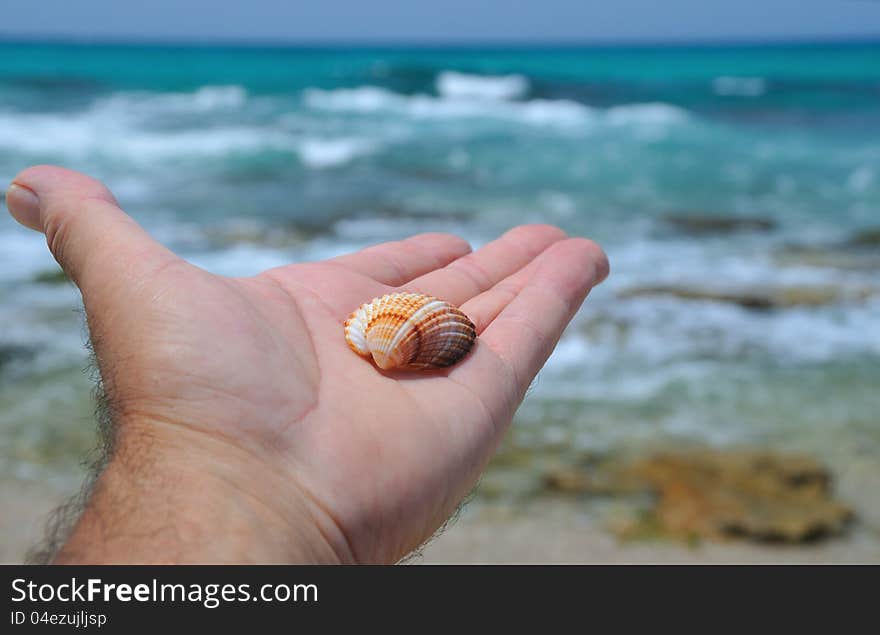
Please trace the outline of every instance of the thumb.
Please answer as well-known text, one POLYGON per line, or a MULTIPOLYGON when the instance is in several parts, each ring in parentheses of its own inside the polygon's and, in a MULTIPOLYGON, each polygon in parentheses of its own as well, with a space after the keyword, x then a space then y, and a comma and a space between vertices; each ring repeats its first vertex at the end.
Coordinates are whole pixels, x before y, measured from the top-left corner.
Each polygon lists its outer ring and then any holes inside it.
POLYGON ((108 287, 126 287, 175 258, 174 254, 153 240, 139 225, 120 209, 113 196, 105 186, 96 180, 76 172, 53 166, 36 166, 25 170, 15 177, 6 194, 6 204, 13 217, 21 224, 44 233, 50 250, 65 272, 80 288, 84 295, 108 287))

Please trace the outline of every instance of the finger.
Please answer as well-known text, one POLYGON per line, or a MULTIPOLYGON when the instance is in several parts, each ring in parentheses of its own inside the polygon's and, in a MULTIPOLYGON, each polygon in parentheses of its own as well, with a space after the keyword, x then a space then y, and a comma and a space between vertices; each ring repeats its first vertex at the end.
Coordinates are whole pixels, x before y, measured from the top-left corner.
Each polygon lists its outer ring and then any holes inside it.
MULTIPOLYGON (((485 329, 479 340, 501 359, 514 389, 512 401, 517 403, 553 350, 564 330, 592 287, 600 283, 608 274, 608 261, 603 251, 594 242, 580 238, 561 241, 551 246, 539 257, 529 278, 516 295, 485 329)), ((485 372, 484 366, 492 364, 492 360, 478 360, 474 364, 464 363, 452 374, 458 381, 471 385, 483 384, 477 376, 485 372)), ((507 403, 511 402, 510 393, 497 392, 494 397, 507 403)))
POLYGON ((44 233, 50 250, 63 269, 85 293, 89 287, 99 288, 109 281, 121 286, 130 284, 151 267, 158 267, 176 257, 152 238, 119 208, 111 193, 99 182, 76 172, 53 166, 37 166, 25 170, 15 177, 7 193, 7 205, 11 213, 21 224, 44 233))
POLYGON ((419 276, 442 267, 471 252, 470 245, 464 240, 451 234, 435 233, 427 233, 411 237, 401 241, 382 243, 357 252, 332 259, 331 261, 368 276, 381 283, 391 286, 401 286, 419 276))
POLYGON ((405 286, 409 289, 432 295, 459 306, 468 300, 489 289, 502 280, 525 266, 552 244, 564 238, 566 233, 550 225, 526 225, 514 228, 496 240, 489 243, 477 251, 454 261, 445 267, 418 277, 405 286))

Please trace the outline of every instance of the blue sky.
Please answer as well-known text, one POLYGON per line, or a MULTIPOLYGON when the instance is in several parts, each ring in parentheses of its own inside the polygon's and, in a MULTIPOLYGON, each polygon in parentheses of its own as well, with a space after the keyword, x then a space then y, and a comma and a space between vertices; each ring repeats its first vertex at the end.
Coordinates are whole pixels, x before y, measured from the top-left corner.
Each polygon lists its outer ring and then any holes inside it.
POLYGON ((243 3, 224 0, 150 0, 146 3, 121 0, 1 0, 0 35, 10 37, 41 36, 80 38, 279 41, 294 42, 343 41, 487 42, 496 41, 571 41, 588 42, 680 40, 785 39, 880 37, 880 0, 547 0, 520 2, 513 0, 323 0, 308 2, 300 0, 249 0, 243 3))

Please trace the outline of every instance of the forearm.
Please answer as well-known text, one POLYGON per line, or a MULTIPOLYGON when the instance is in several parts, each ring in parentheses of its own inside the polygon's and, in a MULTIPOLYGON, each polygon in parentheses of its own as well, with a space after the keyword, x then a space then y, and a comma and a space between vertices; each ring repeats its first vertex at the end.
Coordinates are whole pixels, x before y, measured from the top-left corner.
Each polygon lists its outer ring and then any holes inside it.
POLYGON ((338 563, 341 557, 325 537, 327 533, 303 494, 279 477, 277 481, 260 466, 251 464, 250 459, 217 440, 184 438, 203 435, 184 430, 173 430, 183 443, 169 443, 142 429, 121 436, 111 460, 99 479, 71 535, 56 557, 55 563, 338 563))

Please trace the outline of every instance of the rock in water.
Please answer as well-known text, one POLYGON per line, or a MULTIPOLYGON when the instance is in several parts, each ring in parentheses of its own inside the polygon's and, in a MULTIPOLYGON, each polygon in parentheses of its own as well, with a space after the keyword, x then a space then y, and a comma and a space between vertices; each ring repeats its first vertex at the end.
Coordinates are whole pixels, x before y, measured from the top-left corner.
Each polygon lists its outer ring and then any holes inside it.
POLYGON ((847 288, 830 285, 800 286, 746 289, 742 288, 715 289, 681 286, 658 285, 629 288, 619 292, 618 297, 624 299, 652 296, 666 296, 686 300, 719 302, 738 305, 744 308, 754 310, 767 310, 784 309, 802 306, 810 307, 827 305, 839 302, 863 302, 878 293, 877 289, 869 287, 847 288))
POLYGON ((783 266, 807 266, 859 271, 860 270, 868 271, 880 269, 880 249, 873 249, 847 244, 841 245, 817 246, 807 246, 789 245, 778 250, 774 255, 777 262, 783 266))
POLYGON ((773 230, 776 226, 776 222, 770 219, 755 217, 721 216, 706 214, 678 213, 671 213, 661 217, 664 222, 679 232, 692 235, 710 235, 714 234, 721 235, 742 232, 753 231, 765 232, 773 230))
POLYGON ((844 246, 866 249, 867 248, 880 248, 880 227, 874 227, 856 232, 849 240, 844 243, 844 246))
MULTIPOLYGON (((841 532, 853 515, 852 509, 831 498, 831 476, 827 469, 810 457, 755 451, 725 452, 706 450, 697 452, 657 454, 632 463, 625 471, 655 493, 656 505, 646 520, 651 528, 675 537, 722 539, 739 537, 753 540, 777 542, 802 542, 841 532)), ((638 526, 630 525, 621 532, 624 537, 639 535, 638 526)))
POLYGON ((14 363, 28 360, 34 357, 36 353, 35 349, 24 346, 12 344, 4 344, 0 343, 0 370, 3 370, 7 365, 12 366, 14 363))

